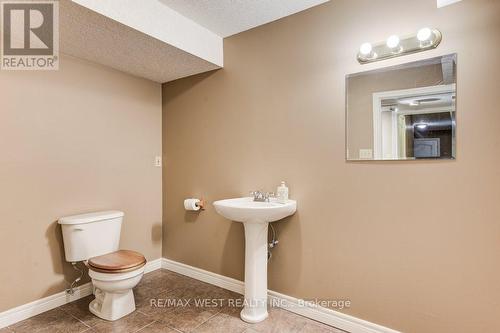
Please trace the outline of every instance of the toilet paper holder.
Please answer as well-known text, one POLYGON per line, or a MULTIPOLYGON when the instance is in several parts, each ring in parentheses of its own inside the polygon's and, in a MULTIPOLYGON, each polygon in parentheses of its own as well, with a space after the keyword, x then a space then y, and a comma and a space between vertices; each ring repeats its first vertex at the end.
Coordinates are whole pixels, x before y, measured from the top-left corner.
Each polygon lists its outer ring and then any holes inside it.
POLYGON ((204 199, 200 199, 200 201, 196 203, 196 207, 197 205, 200 209, 201 210, 205 210, 205 203, 204 199))
POLYGON ((190 211, 194 211, 205 210, 205 203, 204 199, 190 198, 184 200, 184 206, 185 210, 190 211))

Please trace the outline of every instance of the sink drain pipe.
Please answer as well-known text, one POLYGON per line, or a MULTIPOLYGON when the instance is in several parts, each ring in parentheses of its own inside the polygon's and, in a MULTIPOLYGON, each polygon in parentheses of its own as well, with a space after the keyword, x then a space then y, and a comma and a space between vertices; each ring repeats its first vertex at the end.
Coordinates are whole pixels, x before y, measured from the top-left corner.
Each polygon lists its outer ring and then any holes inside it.
POLYGON ((273 223, 269 223, 271 230, 272 234, 272 238, 270 243, 268 245, 268 257, 267 259, 269 262, 272 256, 272 249, 277 246, 279 242, 277 238, 277 234, 272 224, 273 223))

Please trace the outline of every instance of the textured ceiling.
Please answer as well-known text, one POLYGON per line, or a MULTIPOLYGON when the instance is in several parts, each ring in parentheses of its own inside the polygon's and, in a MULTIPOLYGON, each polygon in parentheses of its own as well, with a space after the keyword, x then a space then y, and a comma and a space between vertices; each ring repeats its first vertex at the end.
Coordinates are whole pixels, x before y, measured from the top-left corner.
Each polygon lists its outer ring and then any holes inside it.
POLYGON ((222 37, 227 37, 238 33, 267 23, 329 1, 330 0, 157 0, 184 16, 222 37))
POLYGON ((173 46, 97 13, 67 0, 61 0, 60 5, 60 51, 66 54, 91 61, 160 83, 220 68, 220 67, 173 46))
POLYGON ((220 68, 223 64, 222 37, 226 37, 284 17, 328 1, 329 0, 148 0, 141 3, 136 0, 69 0, 60 0, 60 52, 94 62, 161 83, 220 68))

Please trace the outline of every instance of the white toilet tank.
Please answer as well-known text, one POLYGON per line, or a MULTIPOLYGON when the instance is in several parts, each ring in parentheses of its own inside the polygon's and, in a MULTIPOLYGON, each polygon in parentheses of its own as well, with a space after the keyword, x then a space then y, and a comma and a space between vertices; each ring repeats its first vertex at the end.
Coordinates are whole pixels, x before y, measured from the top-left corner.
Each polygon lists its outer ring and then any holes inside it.
POLYGON ((119 249, 120 234, 124 213, 120 211, 105 211, 64 217, 57 221, 61 225, 62 230, 66 261, 71 262, 76 262, 90 259, 90 258, 116 251, 119 249))

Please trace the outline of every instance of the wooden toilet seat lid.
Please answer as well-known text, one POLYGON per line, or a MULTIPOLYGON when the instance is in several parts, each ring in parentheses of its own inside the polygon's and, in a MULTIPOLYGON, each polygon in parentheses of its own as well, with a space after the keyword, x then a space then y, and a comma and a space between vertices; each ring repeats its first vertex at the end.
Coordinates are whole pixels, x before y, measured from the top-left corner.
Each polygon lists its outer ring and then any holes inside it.
POLYGON ((96 271, 111 273, 120 273, 133 270, 141 267, 145 265, 146 261, 145 257, 141 254, 137 252, 129 250, 119 250, 114 252, 89 259, 88 264, 89 268, 96 271))

